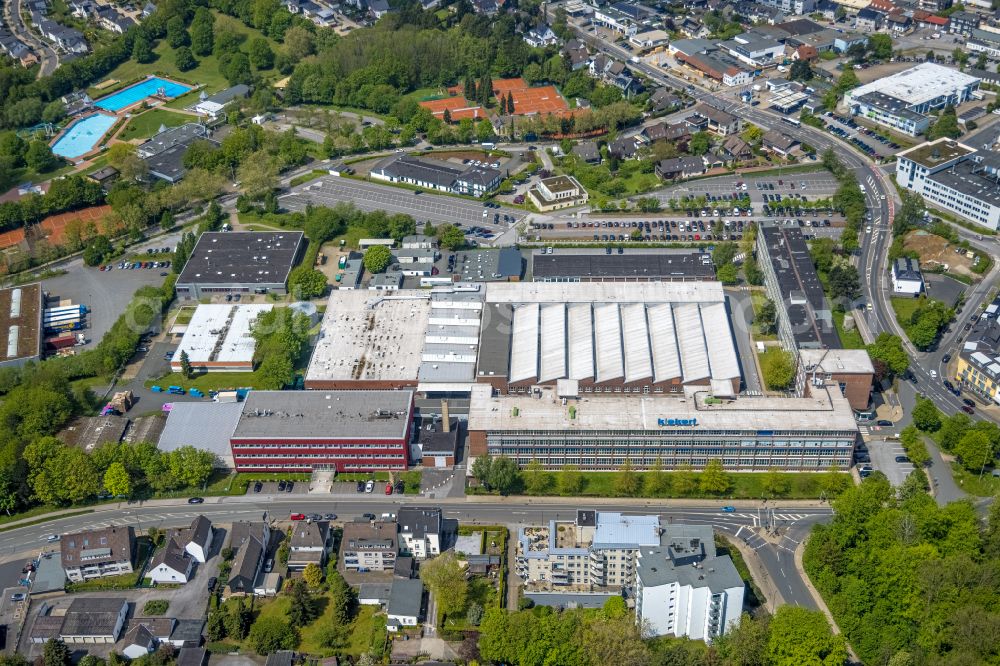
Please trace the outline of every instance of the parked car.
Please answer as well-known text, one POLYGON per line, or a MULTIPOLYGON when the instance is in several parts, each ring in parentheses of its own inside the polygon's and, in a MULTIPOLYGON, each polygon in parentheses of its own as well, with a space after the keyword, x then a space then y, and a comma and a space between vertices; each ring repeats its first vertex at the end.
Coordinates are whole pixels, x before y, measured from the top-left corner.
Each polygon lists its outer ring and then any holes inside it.
POLYGON ((365 491, 365 483, 362 481, 358 481, 356 485, 356 490, 359 494, 360 493, 365 491))
POLYGON ((369 480, 365 485, 365 492, 368 493, 372 493, 374 489, 374 480, 369 480))
POLYGON ((970 399, 966 398, 961 401, 965 404, 965 405, 974 408, 976 405, 974 401, 970 399))
POLYGON ((209 592, 213 592, 216 586, 218 581, 217 577, 213 576, 208 579, 207 584, 207 589, 209 592))
POLYGON ((905 464, 905 463, 909 463, 911 462, 909 458, 907 456, 903 455, 899 455, 894 458, 895 462, 905 464))
POLYGON ((287 482, 283 480, 280 480, 277 487, 278 492, 284 492, 287 485, 287 482))
POLYGON ((875 424, 881 427, 894 427, 894 422, 890 420, 884 419, 879 419, 875 424))
POLYGON ((11 601, 17 602, 24 601, 28 596, 24 593, 19 592, 11 594, 11 601))
POLYGON ((263 485, 262 482, 258 481, 254 483, 253 492, 256 493, 260 493, 262 489, 263 485))
POLYGON ((305 514, 299 513, 293 513, 291 514, 290 515, 290 520, 293 521, 300 521, 305 520, 306 517, 305 514))

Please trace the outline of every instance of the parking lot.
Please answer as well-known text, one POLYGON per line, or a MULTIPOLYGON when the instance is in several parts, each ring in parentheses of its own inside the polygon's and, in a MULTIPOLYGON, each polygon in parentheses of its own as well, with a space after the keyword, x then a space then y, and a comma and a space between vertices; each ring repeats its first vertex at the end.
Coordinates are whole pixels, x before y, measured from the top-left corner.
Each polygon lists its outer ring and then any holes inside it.
POLYGON ((765 221, 802 227, 806 239, 814 237, 839 237, 844 222, 839 216, 832 214, 813 215, 803 212, 801 218, 784 218, 759 216, 734 218, 730 216, 716 218, 710 217, 693 219, 674 215, 657 215, 655 219, 647 218, 587 218, 582 220, 562 221, 532 225, 528 230, 529 240, 560 242, 581 241, 618 243, 641 242, 693 242, 729 240, 739 240, 748 225, 765 221), (642 237, 633 242, 632 232, 639 229, 642 237))
POLYGON ((875 439, 868 443, 868 448, 871 459, 871 465, 874 469, 884 473, 892 485, 897 487, 901 485, 905 479, 915 468, 911 462, 896 462, 896 456, 905 456, 905 452, 899 440, 887 440, 875 439))
POLYGON ((828 125, 827 129, 836 135, 853 143, 872 156, 887 157, 894 154, 902 147, 879 136, 875 131, 862 126, 851 119, 839 116, 827 110, 823 115, 828 125))
POLYGON ((831 174, 825 171, 783 175, 779 173, 761 177, 755 177, 751 174, 739 175, 731 175, 683 183, 657 190, 651 194, 664 202, 686 196, 716 196, 737 193, 748 195, 755 206, 764 204, 764 193, 786 197, 795 194, 811 199, 827 198, 833 195, 837 188, 837 183, 831 174))
POLYGON ((407 189, 332 176, 317 179, 293 188, 291 193, 279 197, 280 207, 294 211, 302 211, 308 204, 331 207, 342 202, 350 203, 364 211, 382 210, 392 214, 401 213, 413 216, 419 229, 427 220, 435 224, 447 223, 465 226, 477 225, 490 229, 496 233, 502 232, 526 215, 524 211, 503 206, 488 208, 482 202, 426 192, 417 193, 407 189), (494 217, 498 213, 500 222, 494 224, 494 217), (505 214, 509 219, 505 223, 505 214))

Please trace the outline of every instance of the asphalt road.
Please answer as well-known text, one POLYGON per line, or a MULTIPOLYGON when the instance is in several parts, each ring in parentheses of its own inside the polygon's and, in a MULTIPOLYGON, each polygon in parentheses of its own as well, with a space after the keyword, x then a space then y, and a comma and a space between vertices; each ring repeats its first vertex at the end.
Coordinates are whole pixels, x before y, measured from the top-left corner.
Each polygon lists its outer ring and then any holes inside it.
MULTIPOLYGON (((5 558, 36 553, 51 546, 47 536, 128 523, 139 530, 187 525, 196 515, 204 515, 215 522, 224 523, 240 520, 286 520, 292 512, 336 513, 340 521, 353 519, 367 512, 396 512, 402 504, 422 504, 426 499, 372 496, 340 500, 325 496, 292 497, 252 496, 212 498, 200 506, 184 504, 112 505, 90 514, 53 520, 43 525, 29 526, 0 533, 0 554, 5 558)), ((746 541, 757 553, 762 563, 787 603, 814 607, 812 599, 793 565, 792 554, 796 545, 806 536, 814 524, 830 519, 833 510, 825 507, 772 507, 780 538, 774 541, 761 538, 755 528, 766 520, 756 508, 739 508, 733 513, 722 512, 722 501, 701 506, 670 507, 661 502, 616 504, 606 501, 598 505, 601 510, 634 513, 658 513, 664 523, 706 524, 746 541)), ((447 517, 466 523, 522 525, 541 524, 554 519, 572 520, 578 507, 573 502, 534 501, 517 498, 506 500, 437 499, 447 517)))

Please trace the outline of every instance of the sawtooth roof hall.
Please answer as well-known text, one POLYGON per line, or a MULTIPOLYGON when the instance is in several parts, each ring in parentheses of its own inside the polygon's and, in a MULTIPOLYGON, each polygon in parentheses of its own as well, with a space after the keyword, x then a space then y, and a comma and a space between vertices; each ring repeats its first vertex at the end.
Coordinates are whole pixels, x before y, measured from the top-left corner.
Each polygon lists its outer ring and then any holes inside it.
POLYGON ((523 282, 449 286, 426 290, 402 290, 389 296, 372 296, 352 291, 332 292, 321 335, 305 379, 309 389, 417 387, 421 391, 469 391, 474 383, 487 383, 502 391, 522 392, 534 385, 571 381, 581 392, 682 392, 685 385, 711 386, 718 394, 738 392, 741 373, 721 283, 713 282, 665 283, 531 283, 523 282))

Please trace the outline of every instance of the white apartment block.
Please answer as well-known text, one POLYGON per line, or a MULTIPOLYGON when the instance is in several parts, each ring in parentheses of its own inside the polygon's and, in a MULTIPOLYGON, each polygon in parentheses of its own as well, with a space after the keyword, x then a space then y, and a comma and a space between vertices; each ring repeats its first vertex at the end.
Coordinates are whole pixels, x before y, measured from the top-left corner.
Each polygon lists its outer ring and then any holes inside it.
POLYGON ((548 527, 528 527, 519 529, 515 571, 529 588, 567 590, 575 586, 588 589, 595 587, 606 589, 632 589, 635 583, 635 562, 640 548, 660 545, 660 528, 658 515, 625 515, 613 512, 595 512, 591 510, 578 510, 575 522, 550 521, 548 527))
POLYGON ((729 556, 717 556, 712 528, 706 525, 668 525, 659 546, 641 548, 637 564, 635 599, 636 622, 656 635, 669 635, 710 642, 739 622, 744 598, 744 583, 729 556))
POLYGON ((916 146, 897 155, 896 181, 900 186, 920 194, 927 203, 955 214, 978 225, 995 230, 1000 226, 1000 159, 994 153, 982 153, 967 145, 945 138, 916 146))

